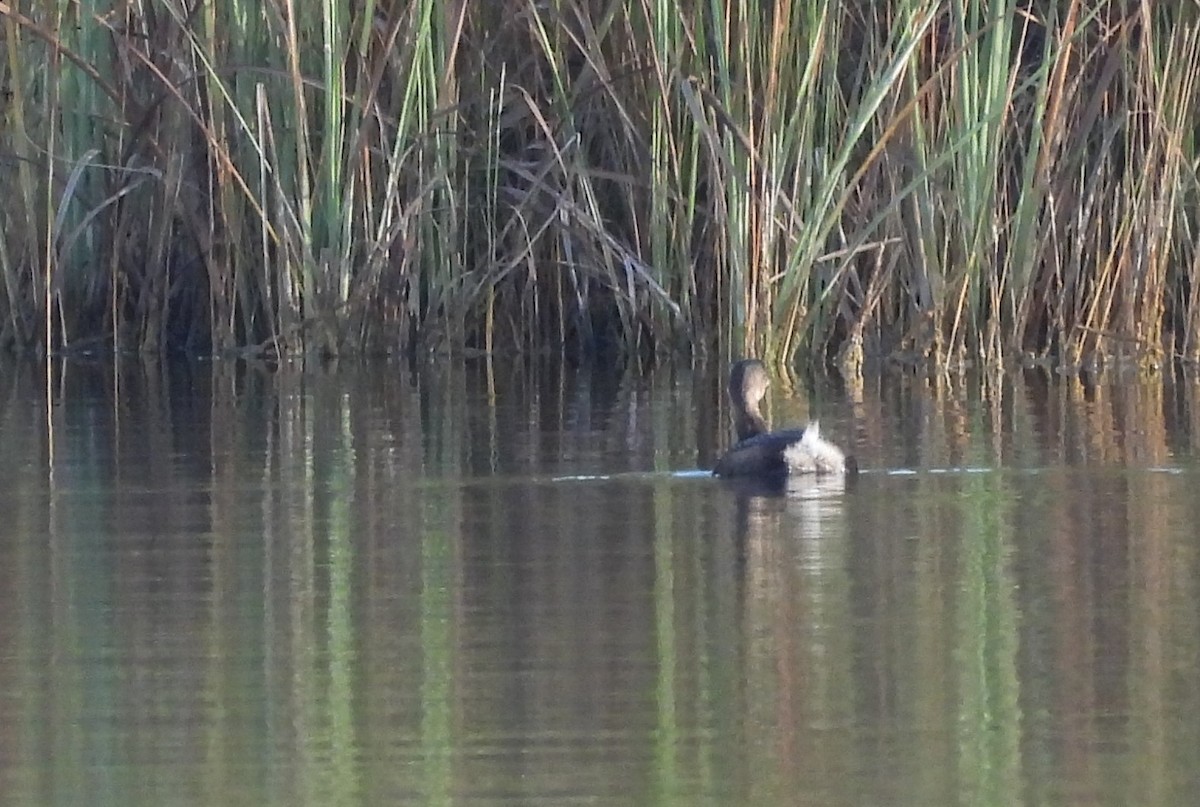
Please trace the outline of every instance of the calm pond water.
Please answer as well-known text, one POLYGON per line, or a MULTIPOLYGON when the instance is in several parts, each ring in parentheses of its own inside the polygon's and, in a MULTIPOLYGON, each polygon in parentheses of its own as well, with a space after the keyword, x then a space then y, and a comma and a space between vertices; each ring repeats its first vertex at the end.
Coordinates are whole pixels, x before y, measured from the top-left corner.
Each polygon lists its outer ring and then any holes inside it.
POLYGON ((773 498, 704 476, 731 430, 715 374, 668 368, 641 375, 484 365, 416 373, 395 364, 269 372, 223 363, 170 368, 68 364, 49 379, 38 365, 0 366, 0 803, 60 805, 1043 805, 1193 804, 1200 787, 1200 383, 1138 378, 1085 387, 1078 380, 1025 374, 943 385, 892 375, 859 389, 771 390, 774 422, 793 423, 819 412, 825 435, 854 449, 867 472, 850 485, 800 482, 773 498))

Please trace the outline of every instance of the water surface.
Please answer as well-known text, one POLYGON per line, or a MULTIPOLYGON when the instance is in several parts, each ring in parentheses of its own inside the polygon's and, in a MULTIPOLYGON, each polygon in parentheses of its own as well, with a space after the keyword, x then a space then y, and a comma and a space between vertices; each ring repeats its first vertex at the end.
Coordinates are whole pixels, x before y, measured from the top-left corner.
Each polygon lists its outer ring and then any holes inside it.
POLYGON ((394 364, 270 370, 222 364, 157 367, 68 364, 50 375, 34 364, 0 367, 0 803, 119 805, 545 804, 699 805, 1186 804, 1200 791, 1200 563, 1198 559, 1200 384, 1157 378, 1084 386, 1077 380, 1026 374, 944 384, 891 375, 861 388, 772 389, 771 413, 778 424, 820 415, 824 434, 855 449, 866 472, 850 485, 802 480, 775 497, 704 476, 730 431, 715 374, 676 367, 635 374, 483 364, 416 372, 394 364))

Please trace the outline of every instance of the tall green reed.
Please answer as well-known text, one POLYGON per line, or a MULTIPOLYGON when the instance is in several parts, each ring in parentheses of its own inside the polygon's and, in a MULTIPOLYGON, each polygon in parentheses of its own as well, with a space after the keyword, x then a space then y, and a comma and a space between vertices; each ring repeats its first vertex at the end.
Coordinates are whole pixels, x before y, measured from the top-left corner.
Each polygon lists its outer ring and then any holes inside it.
POLYGON ((7 106, 0 133, 8 195, 0 204, 0 336, 7 344, 71 348, 99 335, 124 348, 332 354, 367 350, 593 350, 758 352, 778 364, 838 362, 852 372, 863 357, 947 365, 1054 356, 1070 363, 1125 350, 1200 358, 1191 117, 1197 65, 1196 19, 1188 7, 1018 3, 1013 0, 734 3, 433 3, 296 3, 123 6, 119 15, 95 0, 68 8, 33 2, 25 15, 3 2, 7 106))

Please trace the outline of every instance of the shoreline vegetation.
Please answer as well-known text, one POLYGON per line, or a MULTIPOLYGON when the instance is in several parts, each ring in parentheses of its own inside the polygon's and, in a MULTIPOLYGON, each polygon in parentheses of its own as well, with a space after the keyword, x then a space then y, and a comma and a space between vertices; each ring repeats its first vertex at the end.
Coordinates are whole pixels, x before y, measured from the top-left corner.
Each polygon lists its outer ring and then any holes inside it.
POLYGON ((975 364, 1200 363, 1200 210, 1197 142, 1200 11, 1196 4, 1060 0, 781 0, 775 3, 551 2, 242 2, 130 5, 0 0, 0 183, 0 349, 19 352, 132 351, 288 356, 375 353, 757 354, 773 364, 834 368, 852 376, 872 361, 951 368, 975 364))

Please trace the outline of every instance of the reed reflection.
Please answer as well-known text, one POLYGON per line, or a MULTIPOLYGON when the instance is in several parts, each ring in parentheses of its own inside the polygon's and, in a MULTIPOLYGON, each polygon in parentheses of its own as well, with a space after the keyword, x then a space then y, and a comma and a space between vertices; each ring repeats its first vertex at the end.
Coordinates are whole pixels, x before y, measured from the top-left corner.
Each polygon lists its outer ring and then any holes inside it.
POLYGON ((1158 390, 1096 385, 1032 374, 948 384, 907 376, 868 381, 844 404, 835 386, 777 391, 771 405, 779 422, 802 422, 818 408, 831 434, 848 434, 865 470, 849 485, 837 477, 791 477, 782 489, 750 488, 697 474, 728 440, 717 371, 678 368, 652 376, 524 366, 251 368, 220 364, 180 368, 73 366, 50 379, 29 368, 0 374, 0 611, 0 693, 0 766, 0 779, 15 802, 161 803, 174 800, 270 803, 491 802, 928 804, 1083 799, 1093 803, 1187 800, 1199 764, 1200 687, 1188 673, 1200 653, 1194 383, 1160 378, 1158 390))

